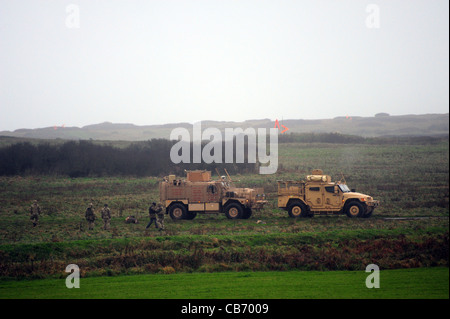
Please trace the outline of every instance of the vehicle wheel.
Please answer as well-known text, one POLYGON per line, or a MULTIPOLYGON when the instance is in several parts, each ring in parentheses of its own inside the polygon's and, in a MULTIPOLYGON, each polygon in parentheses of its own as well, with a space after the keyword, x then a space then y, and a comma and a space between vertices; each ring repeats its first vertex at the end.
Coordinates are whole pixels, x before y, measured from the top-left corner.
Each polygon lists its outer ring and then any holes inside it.
POLYGON ((227 205, 225 209, 225 214, 228 219, 238 219, 242 218, 243 214, 243 208, 240 204, 234 203, 227 205))
POLYGON ((309 215, 306 207, 303 203, 299 202, 295 202, 290 205, 288 209, 289 216, 292 218, 304 217, 308 217, 309 215))
POLYGON ((245 207, 244 212, 242 216, 242 219, 247 219, 251 217, 252 213, 252 212, 251 208, 246 208, 245 207))
POLYGON ((185 219, 187 215, 187 211, 185 205, 178 203, 171 205, 169 209, 169 214, 173 221, 174 220, 178 220, 185 219))
POLYGON ((362 204, 358 202, 351 202, 348 206, 346 210, 346 213, 349 218, 362 217, 364 216, 364 212, 365 212, 364 208, 362 204))
POLYGON ((195 218, 197 214, 197 212, 187 212, 185 218, 187 220, 191 220, 195 218))

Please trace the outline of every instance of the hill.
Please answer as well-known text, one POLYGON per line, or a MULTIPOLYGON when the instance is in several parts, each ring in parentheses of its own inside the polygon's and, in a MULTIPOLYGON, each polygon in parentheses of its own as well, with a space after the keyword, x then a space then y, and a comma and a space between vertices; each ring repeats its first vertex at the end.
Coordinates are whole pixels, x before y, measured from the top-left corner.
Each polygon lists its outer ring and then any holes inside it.
MULTIPOLYGON (((327 133, 338 132, 342 134, 356 135, 366 137, 393 136, 436 136, 449 134, 449 113, 443 114, 431 114, 390 116, 385 113, 380 113, 373 117, 338 117, 331 119, 310 120, 298 119, 289 119, 278 122, 288 128, 288 133, 327 133)), ((177 127, 192 128, 192 123, 173 123, 161 125, 146 125, 140 126, 132 124, 125 124, 105 122, 98 124, 89 125, 82 127, 50 127, 34 129, 20 129, 13 131, 0 131, 0 136, 4 136, 24 138, 78 140, 82 139, 140 141, 155 138, 169 138, 172 129, 177 127)), ((258 119, 241 122, 211 121, 202 121, 202 128, 215 127, 220 129, 241 127, 245 129, 249 127, 258 128, 274 128, 276 121, 268 119, 258 119)))

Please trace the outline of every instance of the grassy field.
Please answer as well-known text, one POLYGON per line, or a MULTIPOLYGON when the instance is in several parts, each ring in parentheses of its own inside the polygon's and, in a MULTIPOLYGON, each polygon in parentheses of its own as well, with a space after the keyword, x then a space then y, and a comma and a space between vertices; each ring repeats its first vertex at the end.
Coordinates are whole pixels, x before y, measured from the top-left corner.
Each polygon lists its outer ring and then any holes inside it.
MULTIPOLYGON (((247 274, 269 278, 279 276, 301 276, 306 273, 294 270, 308 270, 310 275, 320 278, 326 274, 338 274, 343 270, 362 272, 367 264, 374 263, 400 281, 403 271, 388 272, 388 269, 417 269, 427 276, 426 270, 448 284, 449 239, 448 234, 449 220, 449 141, 432 144, 388 145, 375 145, 308 143, 280 144, 279 171, 274 175, 232 175, 238 186, 264 187, 269 199, 267 207, 247 220, 229 221, 222 215, 202 215, 191 221, 173 221, 166 217, 166 231, 160 232, 153 228, 144 230, 148 219, 147 210, 150 203, 158 198, 158 177, 139 178, 121 177, 87 178, 71 178, 56 176, 30 176, 0 177, 0 293, 3 298, 28 296, 23 287, 57 282, 66 277, 65 267, 72 263, 79 265, 85 283, 112 279, 124 283, 146 278, 154 281, 172 278, 210 278, 247 274), (301 179, 314 168, 320 168, 335 179, 340 179, 343 172, 348 185, 381 201, 381 205, 370 219, 350 219, 345 216, 318 216, 306 219, 292 219, 276 207, 276 181, 282 179, 301 179), (103 203, 108 203, 113 216, 110 231, 101 230, 100 220, 93 231, 88 231, 83 214, 89 202, 93 202, 98 216, 103 203), (38 199, 43 212, 38 227, 32 229, 28 211, 33 199, 38 199), (124 224, 127 215, 135 215, 140 219, 140 224, 124 224)), ((405 289, 387 296, 409 298, 410 286, 398 284, 405 289)), ((181 297, 186 292, 174 288, 166 293, 181 297)), ((263 288, 254 290, 255 297, 265 293, 263 288)), ((428 289, 425 282, 419 282, 417 288, 428 289)), ((316 288, 310 288, 308 296, 315 296, 316 288)), ((427 293, 416 298, 433 296, 427 293)))
POLYGON ((448 268, 417 268, 413 269, 380 270, 380 288, 368 289, 365 284, 368 273, 361 271, 329 271, 325 272, 315 271, 303 272, 299 271, 281 272, 225 272, 205 274, 194 273, 190 274, 148 275, 84 278, 80 278, 80 288, 66 288, 64 279, 48 279, 14 282, 9 281, 0 283, 0 299, 8 298, 45 299, 52 298, 63 299, 67 298, 94 299, 124 298, 173 299, 327 299, 343 298, 362 299, 370 298, 427 299, 449 299, 449 272, 448 268))

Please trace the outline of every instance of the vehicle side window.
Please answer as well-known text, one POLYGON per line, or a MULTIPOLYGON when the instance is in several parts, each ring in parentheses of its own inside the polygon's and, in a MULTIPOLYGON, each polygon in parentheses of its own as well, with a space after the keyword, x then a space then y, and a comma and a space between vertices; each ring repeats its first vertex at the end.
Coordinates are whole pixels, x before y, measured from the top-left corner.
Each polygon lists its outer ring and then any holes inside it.
POLYGON ((217 192, 216 186, 212 185, 211 185, 209 186, 208 187, 208 192, 214 194, 217 192))
POLYGON ((312 191, 320 191, 320 188, 318 187, 310 187, 309 190, 312 191))
POLYGON ((334 193, 334 186, 327 186, 329 187, 325 187, 325 190, 330 193, 334 193))

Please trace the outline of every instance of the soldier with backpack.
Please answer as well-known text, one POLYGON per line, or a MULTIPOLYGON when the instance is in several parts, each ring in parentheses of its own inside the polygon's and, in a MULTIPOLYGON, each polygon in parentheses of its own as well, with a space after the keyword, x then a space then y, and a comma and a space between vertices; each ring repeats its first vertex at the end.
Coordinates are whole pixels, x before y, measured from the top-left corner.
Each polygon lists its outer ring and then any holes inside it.
POLYGON ((90 230, 92 230, 94 228, 94 224, 96 217, 94 211, 93 205, 94 204, 90 203, 85 213, 85 217, 88 223, 89 229, 90 230))
POLYGON ((110 225, 111 215, 110 209, 109 209, 107 204, 104 204, 104 206, 101 211, 101 216, 104 222, 103 230, 108 230, 110 225))

